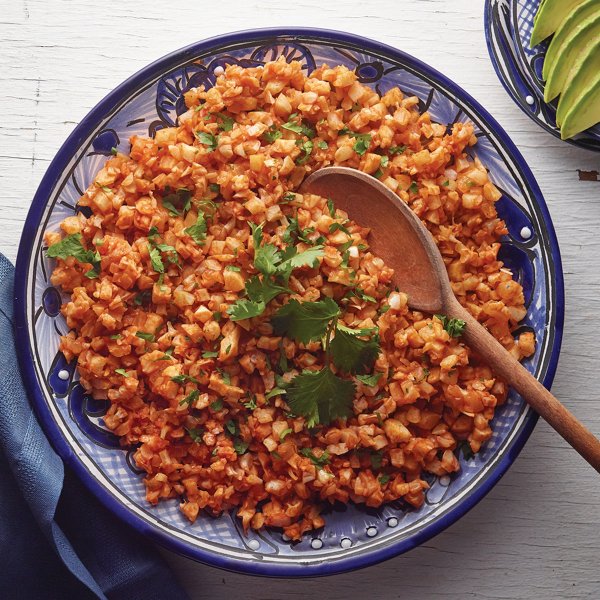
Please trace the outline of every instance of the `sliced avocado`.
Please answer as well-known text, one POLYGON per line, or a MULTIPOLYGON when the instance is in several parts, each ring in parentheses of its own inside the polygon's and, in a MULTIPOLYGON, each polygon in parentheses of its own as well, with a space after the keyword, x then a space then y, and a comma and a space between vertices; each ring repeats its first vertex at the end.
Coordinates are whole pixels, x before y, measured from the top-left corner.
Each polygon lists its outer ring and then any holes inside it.
POLYGON ((570 12, 586 0, 546 0, 539 6, 534 23, 530 45, 532 48, 551 35, 557 30, 570 12))
POLYGON ((571 68, 577 59, 585 50, 588 45, 596 40, 600 37, 600 11, 592 17, 580 24, 566 41, 560 54, 550 68, 544 91, 544 101, 549 102, 559 95, 563 90, 571 68))
POLYGON ((568 139, 600 122, 600 73, 597 73, 593 82, 589 85, 587 89, 578 99, 565 116, 561 131, 561 137, 563 140, 568 139))
POLYGON ((597 12, 600 12, 600 0, 587 0, 571 12, 557 30, 547 50, 545 55, 542 74, 544 79, 547 79, 550 71, 550 67, 556 62, 557 57, 561 55, 566 41, 573 35, 574 31, 597 12))
POLYGON ((542 8, 546 1, 547 0, 541 0, 537 10, 534 16, 534 24, 538 19, 542 8))
POLYGON ((579 56, 571 69, 562 94, 561 94, 556 115, 557 126, 561 126, 566 115, 579 99, 586 91, 600 72, 600 38, 588 45, 585 51, 579 56))
POLYGON ((534 23, 538 20, 540 12, 546 0, 541 0, 535 15, 534 16, 534 23))

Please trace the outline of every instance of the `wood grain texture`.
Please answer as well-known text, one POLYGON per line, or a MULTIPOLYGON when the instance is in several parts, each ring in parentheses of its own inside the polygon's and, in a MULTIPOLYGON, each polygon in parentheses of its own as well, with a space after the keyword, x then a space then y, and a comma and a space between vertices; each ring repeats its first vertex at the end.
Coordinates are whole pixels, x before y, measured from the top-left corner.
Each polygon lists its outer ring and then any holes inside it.
MULTIPOLYGON (((328 3, 317 0, 301 0, 293 4, 263 0, 230 0, 226 6, 199 0, 181 0, 170 4, 156 0, 105 1, 89 0, 0 0, 0 250, 14 261, 22 226, 33 194, 51 159, 74 126, 102 97, 133 72, 166 53, 202 38, 244 28, 289 25, 319 26, 349 31, 379 40, 409 52, 445 73, 478 99, 504 127, 525 156, 545 194, 557 231, 563 256, 567 303, 564 345, 553 391, 596 435, 600 434, 600 355, 600 181, 580 181, 578 171, 600 171, 600 155, 570 147, 538 128, 514 105, 497 80, 485 47, 482 0, 338 0, 328 3)), ((541 422, 508 474, 480 504, 451 528, 416 550, 378 566, 358 572, 318 580, 298 581, 265 580, 222 572, 164 552, 194 599, 267 600, 317 597, 338 600, 417 598, 429 600, 564 598, 597 600, 600 596, 600 478, 547 426, 541 422)))

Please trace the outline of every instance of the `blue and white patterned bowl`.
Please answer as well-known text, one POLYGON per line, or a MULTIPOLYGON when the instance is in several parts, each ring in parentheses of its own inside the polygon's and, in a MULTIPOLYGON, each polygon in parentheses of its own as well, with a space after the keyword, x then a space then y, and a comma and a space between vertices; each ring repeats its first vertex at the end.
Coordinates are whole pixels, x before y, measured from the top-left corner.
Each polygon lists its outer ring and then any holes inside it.
POLYGON ((563 326, 563 281, 557 240, 541 192, 523 158, 495 120, 459 87, 423 63, 395 49, 353 35, 312 29, 285 29, 235 33, 198 43, 165 57, 137 73, 105 98, 78 126, 59 151, 40 184, 27 219, 19 251, 15 294, 19 351, 23 373, 39 419, 57 451, 82 480, 116 515, 154 540, 175 551, 214 566, 254 574, 276 576, 325 575, 362 567, 407 551, 449 526, 485 495, 509 467, 531 433, 537 417, 516 394, 511 395, 505 405, 498 409, 493 423, 494 435, 475 458, 461 457, 461 472, 453 478, 431 479, 425 505, 410 511, 397 502, 376 510, 352 505, 328 510, 325 528, 306 535, 300 543, 290 544, 277 529, 244 534, 236 518, 228 513, 218 518, 203 515, 192 525, 180 513, 176 499, 152 508, 146 503, 144 486, 128 452, 119 448, 117 440, 101 423, 106 404, 92 400, 82 390, 74 365, 68 365, 58 350, 59 336, 68 330, 60 313, 61 293, 48 282, 53 264, 45 255, 43 232, 57 229, 60 221, 80 210, 76 202, 115 145, 127 153, 130 135, 152 135, 158 128, 173 125, 184 108, 181 94, 189 87, 215 83, 214 68, 228 64, 257 65, 280 56, 301 61, 308 73, 322 63, 347 65, 358 73, 360 80, 382 93, 395 86, 420 98, 421 110, 428 110, 437 122, 472 121, 479 141, 475 150, 504 194, 497 207, 511 231, 503 242, 502 257, 524 285, 529 313, 523 326, 534 331, 538 342, 535 355, 525 363, 528 369, 550 386, 557 362, 563 326))
MULTIPOLYGON (((485 17, 485 31, 488 49, 494 68, 501 82, 511 97, 528 116, 547 131, 560 138, 560 130, 556 124, 557 100, 547 104, 544 100, 544 81, 542 77, 542 68, 548 41, 543 42, 532 49, 530 43, 535 14, 537 13, 541 0, 486 0, 485 17)), ((592 150, 600 151, 600 124, 566 141, 574 145, 592 150)))

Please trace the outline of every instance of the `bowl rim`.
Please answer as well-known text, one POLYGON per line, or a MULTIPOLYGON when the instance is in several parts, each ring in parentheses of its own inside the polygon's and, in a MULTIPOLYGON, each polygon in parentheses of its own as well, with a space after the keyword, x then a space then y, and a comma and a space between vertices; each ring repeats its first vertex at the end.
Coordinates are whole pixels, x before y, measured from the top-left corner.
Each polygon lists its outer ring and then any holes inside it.
POLYGON ((556 269, 552 274, 555 294, 555 334, 543 380, 544 385, 549 388, 555 375, 561 345, 564 320, 564 286, 561 257, 554 228, 539 186, 523 157, 501 126, 471 95, 435 69, 399 49, 355 34, 320 28, 283 26, 238 31, 205 39, 169 53, 146 66, 120 84, 101 100, 80 122, 62 145, 50 164, 37 189, 26 219, 18 251, 14 293, 17 354, 26 388, 42 427, 58 454, 100 501, 120 519, 153 541, 176 553, 218 568, 247 574, 274 577, 324 576, 345 572, 369 566, 396 556, 416 547, 444 530, 473 508, 497 483, 517 457, 535 426, 538 416, 533 410, 529 411, 510 445, 489 469, 485 477, 472 492, 441 516, 406 538, 348 557, 326 559, 317 564, 303 565, 300 557, 296 564, 279 564, 228 557, 192 546, 154 527, 112 496, 88 471, 63 436, 52 418, 36 375, 28 334, 26 297, 29 261, 40 218, 50 195, 72 155, 72 148, 77 148, 87 135, 121 100, 160 72, 164 73, 187 58, 191 60, 198 54, 217 46, 250 42, 263 38, 294 37, 349 43, 394 59, 406 62, 456 96, 486 123, 516 164, 536 200, 546 232, 545 238, 556 269))

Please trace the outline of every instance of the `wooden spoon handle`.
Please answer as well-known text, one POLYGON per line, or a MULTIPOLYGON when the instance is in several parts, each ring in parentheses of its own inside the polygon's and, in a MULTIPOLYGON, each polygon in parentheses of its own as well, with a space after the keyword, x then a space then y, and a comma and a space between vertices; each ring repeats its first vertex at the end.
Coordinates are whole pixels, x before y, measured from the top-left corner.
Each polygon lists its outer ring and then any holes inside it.
POLYGON ((467 323, 463 336, 465 343, 477 353, 484 361, 490 365, 497 375, 518 392, 529 405, 557 431, 596 471, 600 472, 600 441, 496 340, 472 315, 453 298, 446 307, 446 315, 462 319, 467 323))

